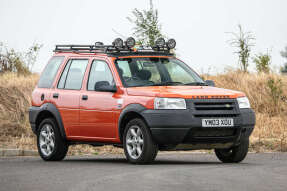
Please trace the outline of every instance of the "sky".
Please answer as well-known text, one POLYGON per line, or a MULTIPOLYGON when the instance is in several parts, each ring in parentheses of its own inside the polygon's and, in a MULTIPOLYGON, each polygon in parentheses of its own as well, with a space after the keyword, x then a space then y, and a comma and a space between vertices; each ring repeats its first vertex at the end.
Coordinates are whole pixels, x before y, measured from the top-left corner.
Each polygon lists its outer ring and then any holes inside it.
MULTIPOLYGON (((234 54, 235 49, 229 46, 228 40, 232 38, 230 32, 238 32, 238 24, 242 24, 243 30, 252 32, 256 38, 255 44, 252 48, 251 57, 259 53, 268 51, 272 57, 272 68, 276 70, 286 61, 279 54, 287 44, 287 0, 281 0, 168 0, 154 0, 154 8, 158 9, 163 34, 177 40, 177 56, 200 74, 205 73, 215 74, 224 72, 227 67, 238 67, 238 56, 234 54)), ((119 37, 118 33, 125 37, 132 36, 133 25, 125 17, 132 16, 131 12, 135 8, 140 10, 149 8, 149 0, 79 0, 0 0, 0 41, 10 48, 14 48, 18 51, 25 51, 34 43, 43 44, 37 62, 33 68, 33 72, 41 72, 46 63, 52 55, 56 44, 94 44, 97 40, 109 45, 115 38, 119 37)), ((251 62, 250 70, 254 72, 255 64, 251 62)))

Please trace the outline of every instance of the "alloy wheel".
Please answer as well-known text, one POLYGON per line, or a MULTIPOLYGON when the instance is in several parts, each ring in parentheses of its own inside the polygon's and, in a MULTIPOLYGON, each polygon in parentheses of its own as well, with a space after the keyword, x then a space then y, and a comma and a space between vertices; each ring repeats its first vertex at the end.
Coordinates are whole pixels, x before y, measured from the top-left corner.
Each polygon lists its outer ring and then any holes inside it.
POLYGON ((143 151, 144 143, 143 134, 139 126, 135 125, 130 127, 127 133, 126 140, 126 146, 128 153, 132 159, 138 159, 141 155, 143 151))
POLYGON ((55 136, 54 131, 51 125, 49 124, 44 124, 40 132, 39 141, 39 143, 40 149, 43 155, 48 156, 54 151, 55 145, 55 136))

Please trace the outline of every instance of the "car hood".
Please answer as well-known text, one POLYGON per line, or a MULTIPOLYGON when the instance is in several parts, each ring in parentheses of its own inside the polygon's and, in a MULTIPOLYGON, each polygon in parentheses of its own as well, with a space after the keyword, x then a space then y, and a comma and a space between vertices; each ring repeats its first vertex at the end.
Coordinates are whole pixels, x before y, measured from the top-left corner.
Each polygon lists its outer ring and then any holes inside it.
POLYGON ((212 98, 235 98, 245 96, 245 94, 241 92, 221 88, 206 86, 151 86, 147 87, 131 87, 127 88, 127 92, 129 95, 138 96, 159 97, 167 97, 188 98, 205 98, 203 99, 212 98))

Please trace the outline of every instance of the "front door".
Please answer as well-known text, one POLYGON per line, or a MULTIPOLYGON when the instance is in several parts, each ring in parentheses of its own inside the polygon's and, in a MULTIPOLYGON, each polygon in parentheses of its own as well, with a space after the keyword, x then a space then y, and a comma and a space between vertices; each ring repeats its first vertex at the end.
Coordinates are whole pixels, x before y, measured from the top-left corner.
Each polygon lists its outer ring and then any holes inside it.
POLYGON ((105 82, 106 84, 113 85, 115 84, 113 76, 108 64, 108 63, 102 60, 94 60, 90 67, 89 77, 88 75, 86 90, 82 92, 80 100, 80 118, 81 132, 81 136, 85 137, 90 140, 99 141, 108 141, 116 138, 117 130, 117 126, 115 120, 115 112, 117 105, 117 100, 114 92, 110 92, 96 91, 95 88, 97 82, 105 82))

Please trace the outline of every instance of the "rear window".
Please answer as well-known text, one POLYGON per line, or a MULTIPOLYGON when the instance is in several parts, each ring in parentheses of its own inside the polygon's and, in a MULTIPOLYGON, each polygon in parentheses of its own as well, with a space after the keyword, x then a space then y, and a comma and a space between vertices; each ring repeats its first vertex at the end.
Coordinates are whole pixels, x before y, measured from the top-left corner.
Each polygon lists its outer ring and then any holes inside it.
POLYGON ((49 62, 42 73, 38 83, 38 87, 41 88, 51 88, 52 85, 55 77, 59 68, 59 67, 63 61, 64 60, 64 56, 58 57, 60 56, 55 56, 57 57, 53 57, 49 62))

